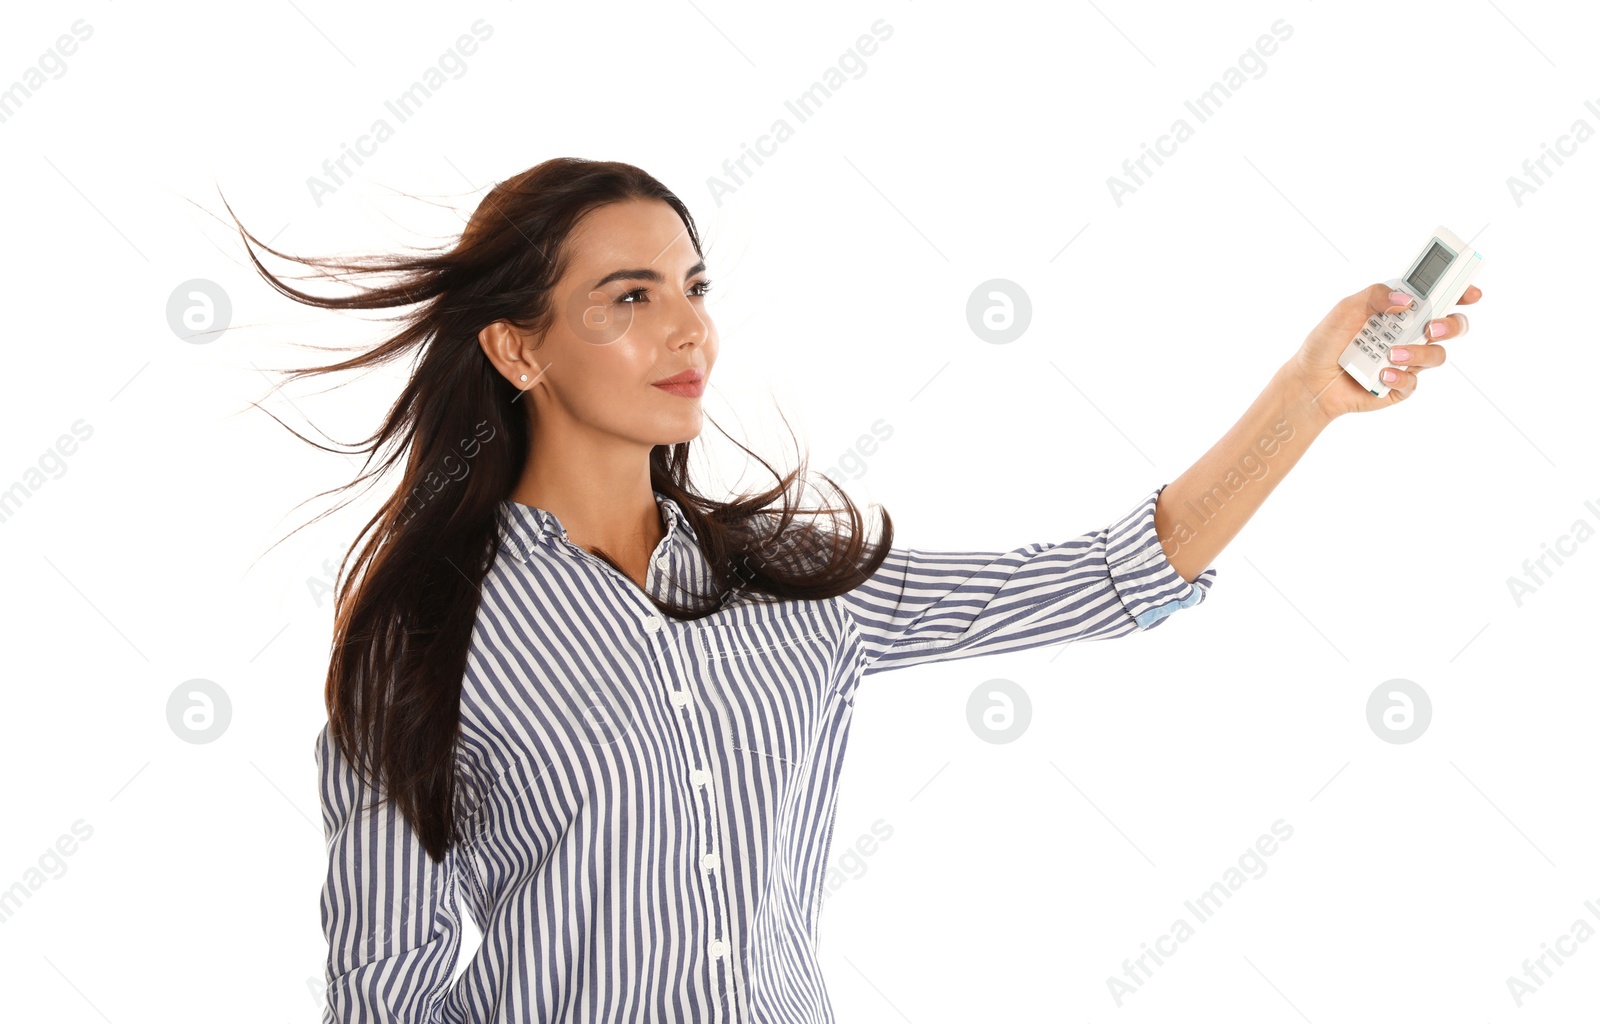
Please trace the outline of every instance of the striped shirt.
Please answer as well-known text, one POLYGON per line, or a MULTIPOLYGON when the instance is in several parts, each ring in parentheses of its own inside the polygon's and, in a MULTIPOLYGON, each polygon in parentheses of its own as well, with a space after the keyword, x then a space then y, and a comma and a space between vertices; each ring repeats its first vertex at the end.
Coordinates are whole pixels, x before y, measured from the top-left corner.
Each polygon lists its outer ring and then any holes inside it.
MULTIPOLYGON (((572 543, 553 513, 509 500, 499 506, 499 551, 484 580, 463 679, 456 810, 468 836, 435 864, 391 806, 368 814, 372 797, 323 728, 315 746, 329 863, 320 906, 327 945, 325 1022, 720 1022, 826 1022, 834 1020, 818 959, 817 930, 832 837, 838 782, 860 679, 866 674, 923 663, 1131 634, 1204 599, 1216 570, 1187 583, 1171 565, 1157 537, 1153 514, 1160 487, 1110 526, 1061 543, 1034 543, 999 552, 936 552, 896 547, 871 578, 840 598, 764 604, 739 596, 705 619, 682 623, 658 612, 635 582, 572 543), (485 938, 455 982, 464 910, 485 938)), ((709 590, 709 569, 678 504, 655 491, 666 532, 648 564, 646 589, 665 598, 672 580, 709 590)))

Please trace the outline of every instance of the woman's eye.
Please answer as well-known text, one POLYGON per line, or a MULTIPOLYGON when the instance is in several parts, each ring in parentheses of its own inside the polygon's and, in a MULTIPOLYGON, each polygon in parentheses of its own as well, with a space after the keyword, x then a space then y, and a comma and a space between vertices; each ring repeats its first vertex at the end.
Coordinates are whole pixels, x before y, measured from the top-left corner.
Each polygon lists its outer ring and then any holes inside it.
MULTIPOLYGON (((642 300, 647 292, 647 288, 639 288, 625 293, 619 297, 618 301, 632 304, 642 300), (635 300, 635 296, 640 297, 635 300)), ((710 280, 701 280, 691 286, 691 295, 698 297, 703 296, 709 292, 712 286, 710 280)))

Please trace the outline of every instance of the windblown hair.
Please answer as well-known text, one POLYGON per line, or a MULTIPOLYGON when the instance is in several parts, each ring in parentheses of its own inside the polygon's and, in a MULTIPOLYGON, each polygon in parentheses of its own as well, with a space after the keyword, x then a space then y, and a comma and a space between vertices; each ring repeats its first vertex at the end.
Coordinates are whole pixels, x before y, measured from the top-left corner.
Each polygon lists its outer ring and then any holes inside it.
MULTIPOLYGON (((361 354, 335 363, 287 370, 283 384, 307 376, 364 369, 409 356, 415 367, 380 428, 351 450, 366 453, 365 470, 336 494, 405 461, 400 485, 359 533, 339 565, 333 646, 324 690, 331 735, 352 764, 399 808, 435 861, 461 837, 454 813, 459 708, 467 655, 483 581, 498 552, 497 507, 514 491, 528 461, 531 439, 530 406, 487 358, 478 340, 481 329, 500 320, 542 338, 560 312, 554 290, 571 258, 567 240, 583 216, 604 205, 635 199, 661 200, 673 207, 702 257, 699 235, 686 205, 655 177, 627 163, 556 157, 493 186, 453 245, 356 258, 288 256, 249 233, 228 207, 256 270, 280 293, 306 305, 343 310, 405 309, 398 332, 361 354), (290 287, 263 266, 250 243, 278 257, 324 271, 391 278, 346 296, 320 297, 290 287)), ((804 509, 789 495, 792 484, 805 481, 807 459, 783 476, 738 441, 778 482, 769 490, 722 503, 698 493, 687 474, 691 442, 655 446, 648 457, 652 487, 677 501, 699 539, 715 591, 687 601, 649 597, 664 614, 686 621, 711 615, 737 592, 758 600, 820 600, 850 591, 880 566, 893 543, 893 523, 881 507, 880 539, 868 549, 860 511, 825 473, 841 505, 804 509), (824 512, 847 517, 848 530, 800 519, 824 512)), ((549 678, 533 684, 559 687, 565 681, 549 678)), ((623 571, 609 554, 596 552, 607 563, 623 571)))

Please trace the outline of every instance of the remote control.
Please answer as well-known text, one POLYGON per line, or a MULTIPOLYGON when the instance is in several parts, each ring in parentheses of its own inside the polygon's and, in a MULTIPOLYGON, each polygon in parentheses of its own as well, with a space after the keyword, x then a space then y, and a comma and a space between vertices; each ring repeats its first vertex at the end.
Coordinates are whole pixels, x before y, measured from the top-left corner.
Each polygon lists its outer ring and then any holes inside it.
POLYGON ((1426 342, 1423 332, 1427 323, 1447 315, 1466 291, 1483 261, 1483 256, 1443 226, 1439 226, 1403 278, 1384 282, 1390 288, 1409 292, 1415 299, 1405 311, 1371 316, 1340 357, 1339 364, 1370 393, 1382 397, 1391 389, 1381 379, 1382 370, 1395 366, 1387 358, 1392 347, 1426 342))

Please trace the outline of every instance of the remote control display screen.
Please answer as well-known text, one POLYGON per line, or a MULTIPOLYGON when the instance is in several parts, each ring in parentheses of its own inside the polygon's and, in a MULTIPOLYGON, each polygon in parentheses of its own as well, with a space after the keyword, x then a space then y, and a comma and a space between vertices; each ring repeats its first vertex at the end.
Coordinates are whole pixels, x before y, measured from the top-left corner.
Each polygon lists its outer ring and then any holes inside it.
POLYGON ((1410 276, 1406 279, 1406 283, 1418 297, 1426 298, 1438 281, 1444 270, 1451 262, 1452 253, 1436 240, 1410 276))

